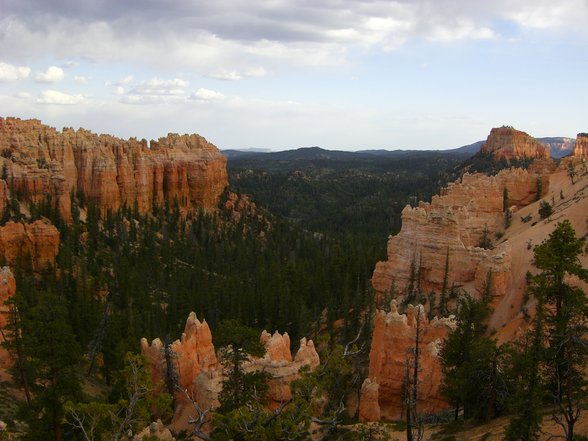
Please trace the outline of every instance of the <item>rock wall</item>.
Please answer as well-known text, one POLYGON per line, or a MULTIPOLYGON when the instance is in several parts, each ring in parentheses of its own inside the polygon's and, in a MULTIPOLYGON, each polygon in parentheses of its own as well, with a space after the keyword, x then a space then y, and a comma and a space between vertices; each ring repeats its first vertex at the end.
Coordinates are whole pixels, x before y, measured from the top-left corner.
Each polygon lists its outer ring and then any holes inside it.
POLYGON ((48 266, 55 264, 55 259, 59 249, 60 237, 59 231, 53 225, 42 220, 38 220, 30 224, 10 221, 0 227, 0 255, 6 264, 13 266, 21 264, 30 265, 34 271, 39 271, 48 266))
POLYGON ((577 157, 588 158, 588 133, 581 133, 577 136, 575 148, 573 152, 572 156, 577 157))
POLYGON ((67 220, 71 218, 70 193, 81 195, 88 201, 94 203, 104 212, 119 209, 124 203, 132 207, 136 202, 141 213, 147 211, 156 203, 176 198, 182 207, 197 206, 207 208, 214 207, 227 184, 226 159, 217 148, 198 135, 182 135, 172 134, 150 143, 150 149, 146 140, 139 141, 133 138, 126 141, 107 135, 97 135, 87 130, 66 128, 59 132, 37 120, 22 120, 15 118, 0 118, 0 165, 6 173, 9 186, 20 198, 37 203, 50 194, 58 204, 62 216, 67 220))
MULTIPOLYGON (((16 291, 16 283, 13 275, 9 267, 2 267, 0 270, 0 330, 3 330, 7 326, 9 310, 5 303, 16 291)), ((6 369, 12 365, 12 361, 10 356, 6 349, 2 345, 4 338, 2 333, 0 333, 0 371, 6 369)), ((0 375, 0 379, 2 379, 3 375, 0 375)))
POLYGON ((451 184, 429 203, 421 203, 415 208, 408 206, 402 211, 402 228, 398 234, 389 238, 387 250, 388 260, 377 263, 372 279, 378 305, 382 305, 388 296, 405 295, 411 280, 414 276, 422 293, 436 292, 438 302, 445 275, 446 262, 448 267, 448 287, 457 286, 470 290, 471 294, 480 297, 484 290, 486 277, 489 271, 498 301, 501 293, 496 287, 507 288, 510 282, 510 250, 507 242, 491 250, 478 247, 485 230, 493 241, 495 233, 505 230, 504 199, 504 189, 508 189, 508 204, 514 212, 537 198, 537 178, 543 181, 543 195, 550 188, 547 175, 520 169, 502 170, 497 176, 465 174, 460 182, 451 184))
POLYGON ((499 128, 493 128, 490 133, 485 144, 483 144, 480 151, 483 153, 493 153, 498 159, 504 158, 509 160, 515 158, 536 158, 549 159, 550 155, 550 150, 548 146, 541 143, 526 133, 510 127, 503 127, 499 128))
POLYGON ((423 308, 417 308, 409 305, 406 314, 400 314, 393 299, 390 305, 390 312, 378 311, 375 316, 368 377, 362 385, 359 414, 362 421, 377 421, 381 419, 398 420, 402 418, 405 411, 402 401, 402 396, 405 379, 406 363, 408 355, 415 346, 417 319, 417 313, 420 313, 420 322, 421 338, 419 363, 421 367, 418 376, 418 392, 417 409, 420 414, 436 413, 448 407, 446 400, 439 393, 439 386, 442 374, 438 354, 443 340, 451 329, 455 329, 455 322, 453 318, 427 320, 423 308))

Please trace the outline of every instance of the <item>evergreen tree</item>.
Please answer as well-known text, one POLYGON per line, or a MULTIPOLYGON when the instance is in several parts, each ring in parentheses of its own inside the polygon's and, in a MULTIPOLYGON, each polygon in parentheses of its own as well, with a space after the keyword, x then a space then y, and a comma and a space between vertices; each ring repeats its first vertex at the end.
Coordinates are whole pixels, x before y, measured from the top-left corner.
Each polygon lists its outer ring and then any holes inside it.
POLYGON ((487 302, 476 300, 467 295, 459 299, 456 329, 450 333, 444 343, 440 354, 443 376, 440 390, 448 399, 455 409, 455 419, 457 419, 461 408, 465 420, 471 417, 484 418, 490 411, 488 406, 497 406, 493 394, 499 380, 496 376, 496 357, 497 351, 495 341, 485 336, 487 319, 490 312, 487 302), (485 391, 482 378, 492 378, 496 384, 492 384, 489 390, 485 391))
POLYGON ((78 399, 81 391, 77 370, 80 359, 79 345, 68 323, 66 307, 62 298, 50 291, 38 293, 38 304, 32 307, 23 319, 23 348, 33 373, 33 380, 31 384, 33 395, 31 403, 21 406, 20 414, 30 427, 25 439, 34 440, 46 440, 49 438, 58 441, 62 439, 62 425, 65 414, 64 405, 67 400, 78 399))
POLYGON ((588 281, 588 270, 582 266, 579 257, 584 251, 585 239, 576 237, 574 229, 569 221, 559 222, 549 237, 534 249, 534 265, 542 272, 532 278, 533 282, 541 291, 540 296, 544 296, 548 311, 545 320, 549 345, 547 352, 547 370, 550 387, 556 406, 554 417, 564 430, 568 441, 573 440, 574 426, 580 414, 580 401, 587 395, 588 385, 584 370, 588 360, 588 301, 582 290, 569 284, 569 276, 574 276, 584 281, 588 281))

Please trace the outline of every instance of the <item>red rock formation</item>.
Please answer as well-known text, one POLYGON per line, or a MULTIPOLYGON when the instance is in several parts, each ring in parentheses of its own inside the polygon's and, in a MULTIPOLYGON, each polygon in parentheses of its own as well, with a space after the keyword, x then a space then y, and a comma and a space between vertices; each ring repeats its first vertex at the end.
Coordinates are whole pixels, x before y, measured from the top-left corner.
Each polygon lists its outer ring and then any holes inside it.
MULTIPOLYGON (((16 291, 16 283, 13 275, 8 266, 0 268, 0 269, 0 330, 3 330, 7 325, 9 311, 5 303, 16 291)), ((0 333, 0 370, 4 370, 12 365, 12 360, 5 348, 1 345, 4 341, 3 333, 0 333)), ((0 379, 3 377, 0 374, 0 379)))
POLYGON ((75 130, 66 128, 61 133, 37 120, 22 120, 14 118, 0 118, 0 135, 1 167, 5 164, 11 188, 26 200, 38 202, 50 194, 59 205, 62 216, 70 220, 70 192, 81 193, 85 199, 94 203, 104 212, 109 209, 116 210, 125 203, 131 206, 136 202, 141 212, 148 211, 154 202, 160 203, 165 199, 177 199, 181 207, 214 207, 227 184, 226 159, 214 146, 198 135, 183 135, 171 134, 152 143, 149 149, 146 140, 138 141, 133 138, 126 141, 107 135, 97 135, 83 129, 75 130))
POLYGON ((481 148, 480 152, 485 153, 493 153, 498 159, 503 158, 509 159, 520 158, 538 158, 549 159, 550 155, 549 147, 541 143, 526 133, 510 127, 502 127, 500 128, 493 128, 490 133, 485 144, 481 148))
POLYGON ((10 221, 0 228, 0 254, 6 263, 12 266, 29 262, 32 266, 33 270, 38 271, 49 265, 53 265, 59 249, 60 234, 58 230, 51 224, 41 220, 38 220, 30 224, 18 223, 10 221))
MULTIPOLYGON (((218 406, 217 397, 218 385, 220 381, 221 368, 217 359, 210 329, 206 321, 199 322, 195 313, 191 312, 186 322, 185 328, 180 340, 176 340, 170 345, 175 357, 174 363, 179 379, 179 384, 182 389, 186 390, 203 409, 218 406)), ((141 352, 148 359, 154 383, 162 385, 166 369, 163 349, 165 344, 158 338, 152 341, 150 346, 144 337, 141 341, 141 352)), ((174 395, 177 405, 172 425, 178 430, 189 429, 188 418, 193 411, 193 407, 182 392, 177 391, 174 395)))
MULTIPOLYGON (((222 375, 222 368, 216 356, 211 333, 206 321, 200 322, 193 311, 188 317, 182 338, 171 343, 171 348, 176 357, 174 361, 179 377, 180 386, 188 391, 202 409, 218 406, 218 394, 221 389, 222 375)), ((282 402, 291 398, 290 382, 298 377, 300 369, 305 365, 313 369, 321 363, 312 341, 307 341, 304 337, 300 342, 300 347, 294 359, 290 351, 290 339, 287 333, 281 334, 276 331, 272 336, 264 330, 259 338, 266 348, 266 353, 263 358, 253 358, 244 364, 243 369, 248 372, 263 370, 270 375, 269 385, 270 407, 276 407, 282 402)), ((157 384, 162 384, 165 372, 164 346, 160 339, 154 339, 150 346, 144 337, 141 341, 141 352, 148 360, 153 380, 157 384)), ((183 393, 178 391, 175 395, 177 406, 172 425, 176 430, 189 429, 188 418, 193 415, 193 408, 183 393)))
MULTIPOLYGON (((507 287, 510 279, 510 261, 508 244, 501 245, 492 251, 478 247, 485 229, 494 240, 494 233, 504 230, 503 196, 505 187, 508 191, 508 203, 510 207, 524 206, 536 199, 537 179, 544 179, 543 192, 547 191, 550 182, 541 175, 520 169, 502 170, 498 175, 491 177, 479 174, 463 176, 462 182, 449 185, 440 196, 433 196, 431 203, 421 203, 415 209, 408 206, 402 211, 402 228, 398 234, 388 239, 388 260, 377 263, 372 279, 379 305, 393 290, 398 294, 406 294, 413 272, 421 292, 428 293, 433 291, 439 295, 444 281, 446 261, 448 261, 448 286, 457 285, 469 290, 472 295, 480 297, 484 289, 486 275, 490 270, 494 287, 507 287)), ((496 290, 498 302, 501 291, 496 290)))
POLYGON ((588 158, 588 133, 581 133, 577 136, 575 148, 573 152, 572 156, 577 157, 588 158))
POLYGON ((0 179, 0 213, 3 213, 6 206, 10 197, 7 184, 4 180, 0 179))
MULTIPOLYGON (((401 399, 405 376, 407 352, 415 346, 417 307, 409 306, 406 314, 398 314, 396 302, 392 300, 389 313, 380 310, 376 312, 370 355, 369 374, 362 387, 360 402, 360 420, 365 421, 376 421, 381 418, 392 420, 402 419, 403 407, 401 399)), ((447 408, 447 402, 440 394, 438 389, 441 378, 441 367, 438 356, 442 341, 455 326, 454 318, 427 320, 423 309, 419 307, 421 338, 419 363, 421 367, 418 378, 418 396, 417 407, 420 414, 435 413, 447 408)))
POLYGON ((272 335, 263 330, 260 339, 265 346, 267 352, 263 358, 252 358, 243 368, 248 371, 263 371, 269 374, 270 378, 269 383, 269 389, 270 407, 275 408, 285 401, 289 401, 292 397, 290 387, 290 383, 299 377, 299 372, 302 367, 309 366, 312 371, 320 364, 320 360, 315 348, 312 340, 301 339, 299 348, 294 358, 292 356, 290 350, 290 339, 287 333, 281 334, 277 331, 272 335))

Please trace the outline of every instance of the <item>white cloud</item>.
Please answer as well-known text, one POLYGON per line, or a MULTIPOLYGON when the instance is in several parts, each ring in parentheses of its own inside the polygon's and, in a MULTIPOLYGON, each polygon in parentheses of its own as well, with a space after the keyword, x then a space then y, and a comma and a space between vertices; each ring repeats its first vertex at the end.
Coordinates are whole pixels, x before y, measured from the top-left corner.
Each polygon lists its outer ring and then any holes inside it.
POLYGON ((119 101, 125 104, 143 105, 160 104, 176 104, 180 103, 185 102, 185 98, 182 96, 175 96, 153 95, 137 95, 129 94, 121 97, 119 101))
POLYGON ((588 3, 584 0, 569 0, 556 2, 544 0, 536 0, 535 2, 527 4, 523 3, 517 8, 513 8, 506 13, 506 17, 524 27, 539 29, 552 29, 572 27, 579 22, 583 24, 585 32, 586 29, 585 24, 588 19, 588 3))
POLYGON ((88 83, 90 79, 90 77, 84 76, 74 76, 74 81, 78 84, 79 84, 83 85, 88 83))
POLYGON ((205 101, 216 101, 225 99, 225 95, 219 92, 204 88, 200 88, 194 92, 190 96, 190 100, 205 101))
POLYGON ((121 97, 119 101, 125 104, 169 104, 185 102, 186 98, 186 92, 185 88, 190 84, 187 81, 180 78, 176 78, 168 80, 157 78, 132 84, 132 77, 127 77, 123 80, 115 84, 120 84, 115 88, 115 93, 121 97), (122 84, 127 85, 131 88, 128 91, 122 84))
POLYGON ((223 80, 240 80, 247 77, 265 77, 268 73, 266 69, 260 66, 253 67, 247 68, 240 72, 236 71, 230 71, 225 69, 221 69, 206 75, 212 78, 223 80))
POLYGON ((44 104, 72 105, 79 104, 85 101, 85 96, 80 94, 72 95, 64 93, 59 91, 53 90, 46 90, 42 91, 36 101, 37 103, 44 104))
POLYGON ((64 72, 62 68, 54 66, 50 66, 45 72, 39 72, 35 77, 35 81, 43 83, 54 83, 60 81, 64 78, 64 72))
POLYGON ((177 78, 169 80, 163 80, 158 78, 154 78, 148 81, 144 81, 137 84, 129 91, 129 94, 144 95, 182 95, 185 93, 184 89, 190 84, 183 79, 177 78))
POLYGON ((15 98, 16 97, 20 99, 29 99, 33 96, 30 93, 26 92, 19 92, 15 94, 15 98))
POLYGON ((26 78, 29 76, 31 70, 29 67, 21 66, 16 66, 2 62, 0 62, 0 81, 11 81, 26 78))

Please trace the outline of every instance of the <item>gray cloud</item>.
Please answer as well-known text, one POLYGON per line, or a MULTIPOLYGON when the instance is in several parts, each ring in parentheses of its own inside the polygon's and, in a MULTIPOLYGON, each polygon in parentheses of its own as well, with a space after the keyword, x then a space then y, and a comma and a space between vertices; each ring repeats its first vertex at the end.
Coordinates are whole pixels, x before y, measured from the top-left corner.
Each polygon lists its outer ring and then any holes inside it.
POLYGON ((501 34, 497 24, 505 20, 522 28, 583 29, 588 16, 588 2, 584 0, 527 0, 516 2, 505 0, 474 2, 467 0, 300 0, 251 1, 235 0, 77 0, 5 0, 4 18, 0 19, 0 52, 6 55, 8 62, 26 62, 41 54, 51 54, 58 57, 85 57, 95 60, 147 60, 160 66, 189 68, 211 77, 244 78, 243 72, 256 68, 269 70, 286 65, 331 65, 343 63, 349 47, 385 50, 396 49, 410 39, 419 38, 435 41, 494 38, 501 34))

